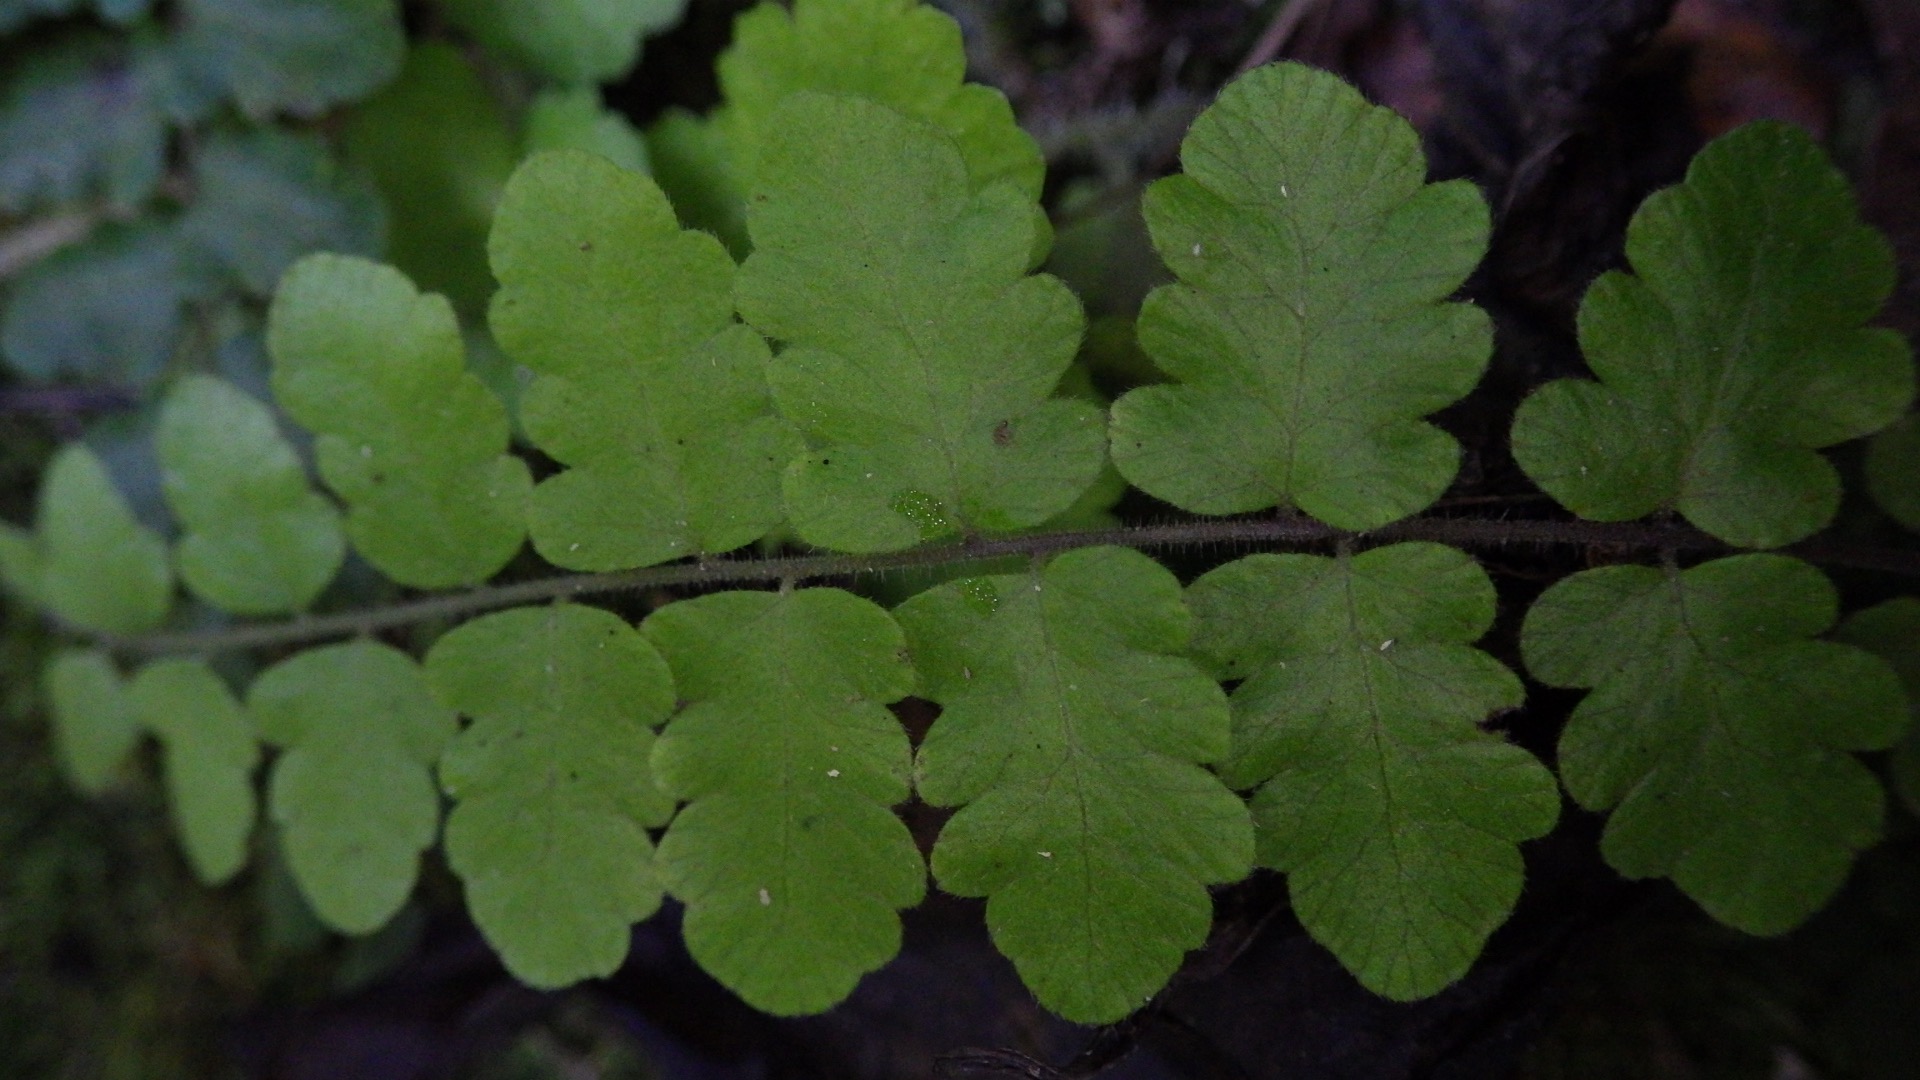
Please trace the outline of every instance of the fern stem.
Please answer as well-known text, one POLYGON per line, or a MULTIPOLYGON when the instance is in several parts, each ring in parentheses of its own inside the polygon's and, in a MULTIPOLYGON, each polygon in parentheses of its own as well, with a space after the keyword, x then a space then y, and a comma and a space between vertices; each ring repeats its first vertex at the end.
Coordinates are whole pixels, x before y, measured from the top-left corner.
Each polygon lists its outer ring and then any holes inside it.
MULTIPOLYGON (((1481 549, 1515 544, 1700 554, 1728 551, 1724 543, 1683 524, 1414 517, 1367 533, 1352 533, 1298 515, 1181 522, 1109 529, 977 538, 884 554, 717 558, 616 572, 555 576, 488 586, 370 608, 230 628, 94 638, 108 649, 135 656, 219 653, 241 649, 283 647, 336 638, 368 635, 404 626, 456 619, 511 606, 649 589, 814 581, 1008 557, 1040 557, 1097 545, 1168 549, 1227 546, 1278 549, 1310 547, 1338 541, 1361 547, 1420 540, 1481 549)), ((1920 577, 1920 553, 1808 542, 1788 550, 1812 561, 1920 577)))

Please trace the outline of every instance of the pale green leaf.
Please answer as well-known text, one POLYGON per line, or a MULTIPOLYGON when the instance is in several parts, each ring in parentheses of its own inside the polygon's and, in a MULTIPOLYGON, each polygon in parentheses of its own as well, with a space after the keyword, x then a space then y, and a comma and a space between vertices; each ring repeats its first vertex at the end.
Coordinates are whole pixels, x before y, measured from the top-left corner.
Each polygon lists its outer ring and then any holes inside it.
POLYGON ((933 125, 953 140, 963 160, 969 189, 976 192, 1001 181, 1011 183, 1029 200, 1038 199, 1045 168, 1036 143, 1019 127, 1003 94, 989 87, 964 82, 966 58, 959 27, 950 16, 917 0, 797 0, 792 9, 764 2, 736 19, 732 43, 717 64, 725 106, 723 121, 736 166, 751 187, 770 145, 792 137, 779 111, 787 96, 804 90, 867 98, 933 125))
POLYGON ((1077 348, 1083 321, 1078 304, 1058 279, 1025 273, 1034 239, 1033 202, 1006 183, 971 194, 964 164, 952 140, 932 127, 868 100, 804 93, 788 98, 769 137, 749 221, 755 249, 742 268, 736 291, 741 312, 757 329, 786 344, 769 373, 776 404, 819 448, 790 465, 784 483, 787 511, 801 539, 817 546, 859 552, 899 549, 958 532, 1011 530, 1035 525, 1067 508, 1096 480, 1104 460, 1101 411, 1087 402, 1049 399, 1077 348))
POLYGON ((1591 688, 1563 731, 1557 759, 1565 788, 1584 808, 1612 811, 1600 846, 1608 862, 1628 878, 1667 876, 1718 920, 1752 934, 1777 934, 1793 928, 1825 903, 1842 884, 1854 855, 1880 837, 1884 800, 1879 781, 1847 751, 1885 748, 1896 740, 1906 722, 1904 695, 1886 662, 1855 647, 1808 639, 1831 628, 1838 609, 1833 587, 1815 567, 1778 555, 1747 555, 1715 560, 1685 571, 1621 565, 1579 573, 1552 586, 1530 609, 1522 633, 1523 654, 1534 677, 1552 686, 1591 688))
POLYGON ((113 634, 136 634, 158 627, 165 619, 172 601, 172 577, 163 540, 134 517, 96 454, 82 444, 69 444, 54 457, 43 477, 36 528, 39 551, 39 574, 34 594, 58 619, 81 630, 113 634))
POLYGON ((1833 636, 1838 640, 1872 652, 1891 665, 1900 678, 1908 699, 1909 727, 1906 737, 1895 747, 1888 767, 1894 787, 1913 814, 1920 815, 1920 597, 1903 595, 1850 615, 1833 636))
POLYGON ((29 49, 13 49, 0 73, 0 216, 23 215, 61 204, 101 198, 122 209, 139 205, 157 186, 165 165, 167 126, 149 58, 125 40, 95 33, 76 33, 29 49))
POLYGON ((319 250, 374 257, 383 247, 386 214, 378 193, 364 175, 340 167, 318 137, 270 128, 251 130, 225 130, 204 134, 195 153, 196 195, 182 222, 183 232, 233 274, 248 291, 262 297, 270 295, 283 272, 300 256, 319 250))
MULTIPOLYGON (((713 231, 740 257, 749 249, 744 206, 770 142, 790 135, 776 115, 785 98, 802 90, 868 98, 931 124, 956 141, 971 191, 1009 182, 1030 200, 1039 198, 1045 167, 1036 142, 1019 127, 1003 94, 991 88, 963 82, 966 59, 959 28, 949 15, 914 0, 800 0, 791 7, 764 2, 736 19, 732 42, 717 64, 724 103, 705 118, 670 110, 647 134, 656 175, 688 225, 713 231)), ((1051 239, 1044 216, 1036 211, 1031 253, 1036 263, 1051 239)))
POLYGON ((155 439, 167 502, 185 531, 174 552, 181 581, 202 599, 231 613, 253 615, 289 613, 306 609, 337 572, 346 551, 338 513, 328 501, 311 489, 299 457, 281 434, 270 409, 225 381, 195 374, 176 384, 161 407, 155 439))
POLYGON ((701 965, 757 1009, 785 1016, 823 1011, 844 999, 862 976, 893 958, 902 937, 897 910, 920 902, 926 870, 907 828, 888 808, 909 797, 910 748, 904 731, 885 706, 912 691, 913 679, 899 626, 877 605, 836 589, 811 589, 791 593, 727 592, 672 604, 649 617, 642 629, 667 658, 684 705, 653 751, 655 773, 671 795, 688 801, 662 840, 657 860, 672 893, 688 905, 684 928, 689 949, 701 965))
POLYGON ((348 256, 308 255, 287 273, 270 310, 268 332, 275 398, 295 420, 317 433, 316 452, 321 477, 348 504, 347 531, 356 549, 374 566, 401 584, 432 588, 478 583, 499 569, 521 547, 531 477, 524 462, 506 453, 508 430, 504 406, 464 366, 464 350, 453 310, 442 297, 420 294, 403 275, 389 267, 348 256))
POLYGON ((532 158, 515 174, 503 199, 490 245, 494 272, 503 284, 489 315, 496 340, 512 357, 538 374, 521 399, 521 420, 532 442, 570 468, 540 483, 528 511, 534 545, 548 561, 573 569, 608 570, 648 565, 695 553, 727 551, 758 539, 781 521, 780 470, 804 449, 791 425, 773 414, 767 388, 768 349, 758 335, 733 320, 734 263, 711 235, 681 230, 663 195, 649 178, 582 151, 561 151, 532 158))
POLYGON ((1914 372, 1907 345, 1895 331, 1862 326, 1877 312, 1894 284, 1894 261, 1885 240, 1862 222, 1846 181, 1804 130, 1760 121, 1723 136, 1697 154, 1683 183, 1647 198, 1629 226, 1625 253, 1634 273, 1610 272, 1593 284, 1579 310, 1580 346, 1599 381, 1564 380, 1548 384, 1521 405, 1512 432, 1513 455, 1530 477, 1558 501, 1584 518, 1625 521, 1669 508, 1728 544, 1769 548, 1804 538, 1831 521, 1841 496, 1838 474, 1816 449, 1873 432, 1898 417, 1914 394, 1914 372))
POLYGON ((593 87, 575 87, 570 89, 553 89, 540 92, 529 104, 523 119, 522 148, 528 156, 547 150, 576 149, 596 153, 621 166, 639 172, 648 172, 646 144, 640 132, 622 115, 605 107, 598 89, 593 87))
POLYGON ((1234 787, 1262 785, 1252 804, 1260 862, 1287 872, 1294 913, 1370 990, 1400 1001, 1431 995, 1463 976, 1520 896, 1524 869, 1516 843, 1547 833, 1557 817, 1560 795, 1553 775, 1529 753, 1478 727, 1493 712, 1518 707, 1524 696, 1519 680, 1496 660, 1470 646, 1493 625, 1496 595, 1485 573, 1466 555, 1438 544, 1400 544, 1349 557, 1258 554, 1210 571, 1187 594, 1198 622, 1193 649, 1226 679, 1243 680, 1231 696, 1235 738, 1221 774, 1234 787))
POLYGON ((35 382, 71 381, 115 385, 137 392, 144 390, 161 375, 174 351, 183 323, 184 306, 199 290, 176 226, 166 219, 150 219, 130 225, 106 225, 84 241, 35 263, 13 281, 0 306, 0 353, 14 371, 35 382))
POLYGON ((55 757, 68 781, 84 793, 95 794, 106 790, 136 744, 140 732, 127 698, 126 687, 112 661, 101 651, 64 650, 53 655, 45 670, 45 687, 51 715, 55 757))
POLYGON ((1893 518, 1909 529, 1920 532, 1920 414, 1912 414, 1901 419, 1881 432, 1869 444, 1865 464, 1865 476, 1867 489, 1875 501, 1893 518))
POLYGON ((641 38, 677 22, 688 0, 439 0, 448 20, 494 51, 537 74, 566 85, 612 81, 624 75, 638 60, 641 38))
POLYGON ((1183 656, 1191 622, 1176 578, 1142 554, 1109 547, 1076 550, 1035 571, 951 583, 914 598, 897 609, 927 696, 944 708, 918 752, 918 790, 929 804, 960 807, 938 838, 931 865, 942 889, 964 896, 985 896, 992 938, 1047 1008, 1081 1023, 1111 1023, 1139 1008, 1205 939, 1213 910, 1206 886, 1233 881, 1247 873, 1255 845, 1247 807, 1201 764, 1222 759, 1229 749, 1229 709, 1219 687, 1183 656))
POLYGON ((370 172, 391 210, 387 257, 423 289, 444 294, 464 312, 481 312, 494 287, 485 256, 487 233, 496 204, 518 156, 501 103, 461 52, 446 43, 424 42, 412 48, 398 79, 350 113, 344 132, 349 160, 370 172))
POLYGON ((136 674, 127 693, 139 724, 159 737, 163 750, 165 780, 174 827, 198 879, 212 886, 232 878, 247 862, 248 844, 257 816, 253 773, 260 760, 260 749, 248 717, 220 677, 199 660, 164 660, 148 665, 136 674))
POLYGON ((270 667, 252 684, 246 703, 262 738, 284 749, 273 765, 268 801, 293 873, 313 910, 332 927, 356 935, 377 929, 398 911, 413 888, 420 854, 435 841, 440 803, 429 771, 456 729, 454 714, 434 698, 418 666, 403 653, 382 644, 363 641, 311 649, 270 667))
POLYGON ((1256 69, 1236 81, 1195 121, 1182 146, 1184 173, 1152 184, 1143 207, 1156 247, 1179 281, 1150 293, 1137 322, 1141 345, 1173 382, 1131 391, 1113 405, 1112 454, 1121 472, 1142 490, 1190 511, 1215 515, 1291 506, 1337 527, 1368 530, 1430 506, 1454 478, 1461 453, 1455 439, 1421 419, 1467 394, 1485 369, 1491 347, 1491 323, 1477 307, 1447 301, 1485 253, 1490 218, 1478 190, 1465 180, 1428 185, 1418 135, 1408 123, 1331 74, 1292 63, 1256 69))
POLYGON ((284 112, 303 117, 315 117, 336 105, 363 98, 394 77, 401 63, 406 43, 397 0, 177 0, 182 46, 195 66, 226 90, 244 113, 256 118, 284 112))
POLYGON ((442 700, 474 720, 446 751, 438 768, 443 789, 457 801, 446 825, 445 849, 452 868, 462 879, 475 922, 517 978, 536 987, 556 987, 612 973, 627 955, 631 925, 657 910, 662 893, 646 829, 666 824, 675 804, 657 789, 649 765, 653 731, 674 708, 674 690, 667 666, 646 640, 622 619, 596 608, 562 605, 500 612, 464 624, 436 641, 426 660, 427 677, 442 700))

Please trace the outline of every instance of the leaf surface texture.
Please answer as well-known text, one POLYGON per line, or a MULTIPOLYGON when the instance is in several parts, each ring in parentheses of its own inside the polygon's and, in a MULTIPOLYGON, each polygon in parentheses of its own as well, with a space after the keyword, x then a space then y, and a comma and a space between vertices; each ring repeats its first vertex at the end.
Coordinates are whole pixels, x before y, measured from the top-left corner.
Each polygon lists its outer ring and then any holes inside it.
POLYGON ((1444 299, 1461 285, 1486 250, 1489 214, 1477 190, 1465 180, 1425 185, 1426 164, 1412 126, 1336 77, 1295 63, 1257 69, 1231 84, 1194 123, 1181 148, 1184 173, 1153 183, 1142 206, 1156 247, 1179 281, 1150 293, 1137 320, 1140 343, 1173 383, 1132 390, 1113 405, 1114 462, 1133 484, 1186 510, 1216 515, 1291 506, 1342 529, 1374 528, 1425 508, 1450 484, 1459 463, 1458 443, 1421 418, 1459 399, 1475 385, 1489 358, 1492 328, 1483 311, 1444 299))
POLYGON ((665 824, 674 806, 655 786, 648 764, 654 729, 673 710, 674 692, 667 664, 633 628, 611 613, 573 604, 499 612, 465 623, 436 642, 424 663, 438 698, 474 720, 440 758, 440 783, 456 803, 446 823, 445 847, 450 864, 464 882, 474 920, 516 977, 536 987, 556 987, 612 973, 627 955, 631 925, 656 911, 662 895, 647 829, 665 824))
POLYGON ((889 809, 909 796, 910 750, 905 732, 886 706, 914 688, 901 631, 884 609, 838 589, 808 589, 790 593, 725 592, 676 603, 651 614, 642 629, 670 662, 683 706, 654 748, 654 772, 671 795, 687 802, 660 843, 659 864, 673 894, 688 906, 684 929, 689 949, 700 964, 757 1009, 783 1015, 820 1012, 845 999, 861 976, 889 961, 901 946, 898 910, 921 901, 926 868, 905 826, 889 809))
POLYGON ((649 565, 692 554, 731 550, 760 538, 782 520, 779 474, 804 449, 792 426, 774 414, 767 386, 768 350, 762 338, 733 319, 734 263, 713 236, 681 230, 665 198, 650 179, 584 151, 559 151, 531 158, 509 182, 489 244, 493 268, 502 285, 491 307, 491 324, 501 347, 539 375, 521 398, 521 419, 532 441, 570 468, 539 484, 529 511, 533 543, 548 561, 571 569, 607 570, 649 565))
POLYGON ((1205 939, 1213 912, 1206 885, 1235 881, 1248 872, 1254 841, 1247 808, 1203 763, 1221 760, 1228 751, 1230 716, 1220 687, 1184 657, 1192 624, 1176 579, 1151 559, 1129 550, 1101 546, 1063 554, 1041 570, 952 582, 915 597, 896 609, 922 679, 922 692, 944 708, 917 754, 918 791, 929 804, 960 807, 938 837, 931 864, 940 887, 961 896, 985 896, 992 938, 1046 1007, 1077 1023, 1111 1023, 1140 1007, 1205 939))
POLYGON ((1235 737, 1221 774, 1234 788, 1261 786, 1252 803, 1260 862, 1287 872, 1295 915, 1371 989, 1397 1001, 1429 996, 1462 976, 1519 897, 1524 870, 1516 843, 1547 833, 1558 815, 1558 786, 1551 773, 1529 753, 1478 727, 1494 711, 1518 707, 1524 695, 1518 678, 1472 644, 1491 627, 1496 606, 1492 583, 1470 557, 1438 544, 1399 544, 1346 558, 1255 554, 1205 574, 1188 591, 1198 624, 1193 650, 1223 678, 1242 681, 1231 696, 1235 737))

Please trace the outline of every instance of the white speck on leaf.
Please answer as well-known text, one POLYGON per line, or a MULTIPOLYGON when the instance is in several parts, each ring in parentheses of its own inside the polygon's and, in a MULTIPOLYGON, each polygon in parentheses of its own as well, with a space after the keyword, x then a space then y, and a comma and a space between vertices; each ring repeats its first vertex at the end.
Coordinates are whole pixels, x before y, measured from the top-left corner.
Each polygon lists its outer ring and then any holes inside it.
POLYGON ((1384 652, 1389 650, 1393 645, 1396 639, 1391 638, 1382 642, 1379 647, 1379 651, 1384 652))
POLYGON ((762 906, 771 906, 772 899, 767 888, 763 887, 758 890, 758 900, 762 906))
POLYGON ((826 775, 831 778, 837 778, 841 775, 840 770, 836 769, 828 769, 826 775))

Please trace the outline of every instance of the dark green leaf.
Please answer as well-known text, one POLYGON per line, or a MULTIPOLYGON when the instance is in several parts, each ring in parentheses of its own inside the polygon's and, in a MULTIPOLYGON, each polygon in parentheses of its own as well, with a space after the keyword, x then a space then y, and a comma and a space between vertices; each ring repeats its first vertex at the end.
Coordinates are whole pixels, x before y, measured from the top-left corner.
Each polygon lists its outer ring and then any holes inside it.
POLYGON ((1804 920, 1835 894, 1857 853, 1880 837, 1885 802, 1879 781, 1847 751, 1885 748, 1895 742, 1906 723, 1905 698, 1895 674, 1883 660, 1857 648, 1810 638, 1831 628, 1838 610, 1834 588, 1817 569, 1791 558, 1758 554, 1719 559, 1684 571, 1620 565, 1582 572, 1549 588, 1529 611, 1522 634, 1523 654, 1534 677, 1554 686, 1591 688, 1562 734, 1558 757, 1562 781, 1582 807, 1612 811, 1601 845, 1607 861, 1628 878, 1667 876, 1718 920, 1753 934, 1780 934, 1804 920))
POLYGON ((1723 541, 1746 547, 1774 547, 1803 538, 1830 522, 1839 502, 1839 476, 1816 449, 1873 432, 1897 418, 1914 394, 1914 372, 1906 342, 1892 330, 1865 327, 1894 285, 1894 263, 1886 241, 1862 222, 1846 182, 1804 130, 1760 121, 1723 136, 1697 155, 1683 183, 1647 198, 1629 226, 1625 250, 1634 273, 1609 272, 1590 288, 1579 313, 1580 344, 1599 381, 1562 380, 1545 386, 1521 405, 1512 432, 1513 455, 1532 479, 1573 512, 1596 521, 1628 520, 1670 508, 1723 541))

